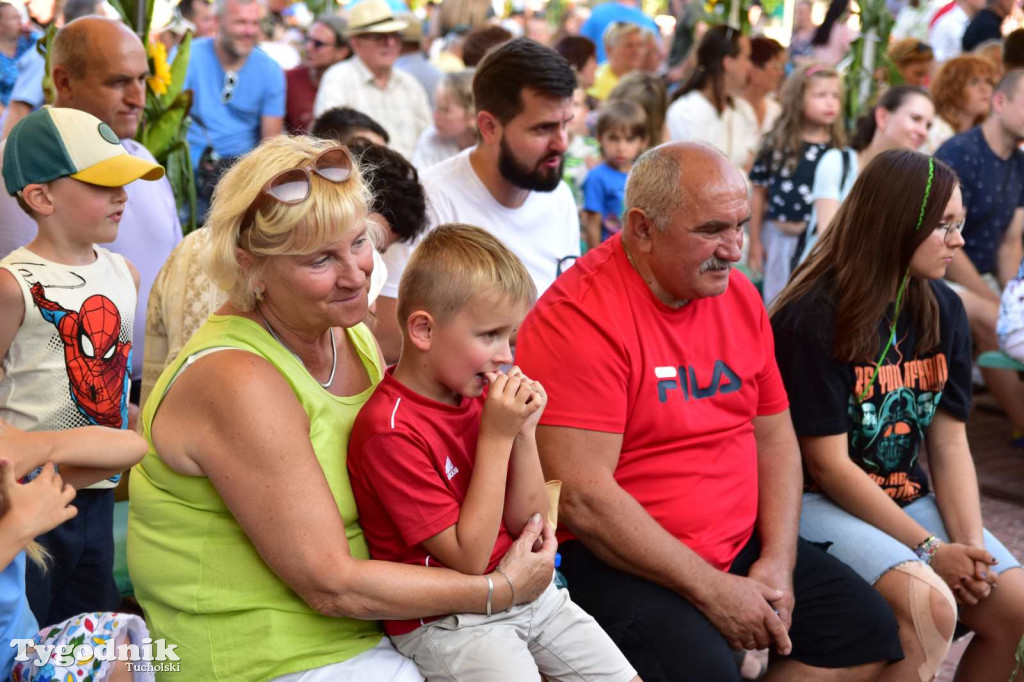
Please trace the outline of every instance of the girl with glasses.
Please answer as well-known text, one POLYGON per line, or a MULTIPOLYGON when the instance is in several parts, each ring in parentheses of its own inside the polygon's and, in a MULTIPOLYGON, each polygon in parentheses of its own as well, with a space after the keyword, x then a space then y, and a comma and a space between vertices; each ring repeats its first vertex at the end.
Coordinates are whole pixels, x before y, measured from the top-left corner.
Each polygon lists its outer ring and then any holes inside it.
POLYGON ((963 246, 963 204, 955 173, 943 163, 913 151, 891 150, 881 153, 864 169, 830 227, 780 295, 771 313, 777 361, 787 390, 807 476, 800 526, 800 536, 815 543, 829 543, 828 552, 851 566, 886 598, 899 621, 905 660, 890 665, 884 680, 931 680, 948 650, 956 620, 976 633, 959 664, 962 679, 997 680, 1009 676, 1024 623, 1024 574, 1017 559, 983 527, 977 480, 965 426, 971 403, 971 335, 963 305, 942 279, 955 251, 963 246), (931 482, 920 466, 926 445, 931 482))

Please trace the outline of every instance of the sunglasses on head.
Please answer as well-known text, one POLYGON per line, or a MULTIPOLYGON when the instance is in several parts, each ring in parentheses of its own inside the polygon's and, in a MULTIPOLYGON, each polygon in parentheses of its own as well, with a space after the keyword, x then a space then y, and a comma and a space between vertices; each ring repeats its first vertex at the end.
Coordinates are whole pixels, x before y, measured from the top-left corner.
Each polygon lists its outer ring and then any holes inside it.
POLYGON ((233 98, 234 91, 238 83, 238 74, 234 71, 226 71, 221 96, 222 103, 229 103, 233 98))
POLYGON ((242 226, 243 230, 251 225, 257 211, 261 210, 270 200, 287 205, 301 204, 311 195, 312 173, 334 184, 341 184, 352 176, 353 162, 347 148, 340 146, 330 148, 320 153, 307 165, 285 170, 277 174, 266 182, 243 218, 242 226))
POLYGON ((306 43, 310 45, 315 49, 319 49, 325 47, 336 47, 336 45, 310 37, 306 37, 306 43))

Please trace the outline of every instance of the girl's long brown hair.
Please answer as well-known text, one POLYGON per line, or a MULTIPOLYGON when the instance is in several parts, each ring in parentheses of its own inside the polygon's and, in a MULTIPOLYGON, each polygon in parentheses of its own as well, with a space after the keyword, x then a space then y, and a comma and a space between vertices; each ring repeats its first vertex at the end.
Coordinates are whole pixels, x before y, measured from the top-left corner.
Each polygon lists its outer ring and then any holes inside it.
MULTIPOLYGON (((916 229, 927 184, 929 156, 909 150, 889 150, 878 155, 860 174, 834 219, 805 262, 796 269, 789 283, 773 304, 771 316, 827 285, 827 296, 834 308, 835 329, 833 355, 839 362, 874 362, 880 350, 878 328, 895 296, 900 282, 918 246, 931 236, 941 221, 950 197, 957 185, 956 174, 943 162, 934 159, 934 174, 920 229, 916 229)), ((939 344, 938 305, 928 281, 912 277, 907 284, 903 308, 910 316, 917 335, 916 353, 928 352, 939 344)))
MULTIPOLYGON (((804 131, 804 98, 809 85, 813 79, 839 79, 839 74, 834 69, 818 64, 810 64, 799 67, 782 85, 779 101, 782 111, 762 143, 762 151, 767 150, 780 152, 777 159, 775 155, 770 156, 770 169, 773 174, 779 172, 783 166, 792 172, 799 163, 804 131)), ((841 115, 833 123, 830 128, 831 146, 841 147, 846 143, 841 115)))

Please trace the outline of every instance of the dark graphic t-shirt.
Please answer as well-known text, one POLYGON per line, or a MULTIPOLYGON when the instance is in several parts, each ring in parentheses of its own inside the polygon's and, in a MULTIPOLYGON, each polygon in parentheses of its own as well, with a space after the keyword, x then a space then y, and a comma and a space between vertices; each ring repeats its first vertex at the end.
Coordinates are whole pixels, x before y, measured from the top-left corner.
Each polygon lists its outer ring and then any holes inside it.
MULTIPOLYGON (((877 380, 862 403, 858 399, 874 372, 874 362, 845 363, 833 359, 834 311, 825 288, 779 311, 773 318, 777 362, 790 398, 793 423, 798 436, 823 436, 847 433, 850 457, 902 507, 928 492, 928 480, 917 459, 924 436, 939 407, 960 421, 967 420, 971 397, 971 333, 961 301, 944 282, 936 281, 930 283, 938 302, 941 330, 939 347, 919 355, 914 354, 917 338, 906 314, 901 315, 894 342, 880 368, 877 380)), ((889 334, 888 318, 879 323, 879 337, 883 345, 889 334)), ((809 490, 817 489, 812 479, 807 477, 809 490)))

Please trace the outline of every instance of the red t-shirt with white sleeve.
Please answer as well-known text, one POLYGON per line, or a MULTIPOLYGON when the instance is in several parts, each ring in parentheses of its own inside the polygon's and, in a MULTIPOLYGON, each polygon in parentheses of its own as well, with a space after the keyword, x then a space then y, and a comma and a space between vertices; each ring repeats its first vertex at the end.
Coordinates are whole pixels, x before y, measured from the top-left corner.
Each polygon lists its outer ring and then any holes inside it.
MULTIPOLYGON (((462 399, 458 406, 445 405, 420 395, 394 379, 391 368, 356 417, 349 443, 347 467, 363 530, 373 559, 427 566, 443 566, 420 543, 457 523, 471 481, 484 398, 462 399)), ((515 539, 502 522, 486 572, 493 571, 515 539)), ((432 619, 384 622, 388 635, 406 634, 432 619)))
MULTIPOLYGON (((758 292, 744 276, 733 269, 726 292, 673 309, 659 301, 629 263, 618 235, 582 257, 550 287, 527 317, 518 334, 516 361, 527 376, 543 383, 549 398, 540 424, 622 434, 623 444, 614 475, 618 484, 644 507, 664 528, 716 568, 726 570, 753 533, 758 504, 757 451, 752 418, 784 411, 789 405, 774 356, 774 341, 768 317, 758 292)), ((571 529, 561 528, 560 540, 572 539, 571 529)))

